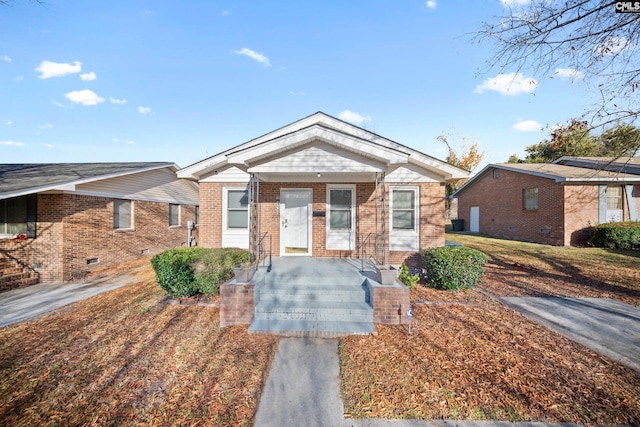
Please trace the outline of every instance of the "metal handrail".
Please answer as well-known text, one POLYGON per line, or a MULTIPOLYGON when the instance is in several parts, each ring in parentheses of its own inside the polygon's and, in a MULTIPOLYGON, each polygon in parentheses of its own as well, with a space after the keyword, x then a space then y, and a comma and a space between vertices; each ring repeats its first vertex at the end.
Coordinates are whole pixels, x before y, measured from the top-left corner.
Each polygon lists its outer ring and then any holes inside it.
MULTIPOLYGON (((266 231, 260 238, 258 242, 258 264, 262 260, 266 259, 264 247, 264 241, 267 236, 269 237, 269 264, 267 268, 267 272, 270 272, 272 267, 272 236, 266 231)), ((263 265, 264 267, 264 262, 263 265)))

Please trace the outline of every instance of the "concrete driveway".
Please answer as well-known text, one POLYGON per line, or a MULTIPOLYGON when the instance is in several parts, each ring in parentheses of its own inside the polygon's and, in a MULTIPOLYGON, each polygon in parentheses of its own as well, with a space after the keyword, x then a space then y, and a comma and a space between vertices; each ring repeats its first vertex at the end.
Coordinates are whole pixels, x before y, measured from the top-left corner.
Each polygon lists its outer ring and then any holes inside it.
POLYGON ((531 297, 506 297, 499 300, 532 320, 581 344, 609 358, 635 370, 640 373, 640 309, 636 307, 611 299, 595 298, 567 298, 553 297, 549 298, 531 297))
POLYGON ((114 276, 104 277, 98 277, 84 281, 68 283, 45 283, 12 290, 0 293, 0 327, 34 318, 55 309, 134 282, 135 278, 131 271, 114 276))

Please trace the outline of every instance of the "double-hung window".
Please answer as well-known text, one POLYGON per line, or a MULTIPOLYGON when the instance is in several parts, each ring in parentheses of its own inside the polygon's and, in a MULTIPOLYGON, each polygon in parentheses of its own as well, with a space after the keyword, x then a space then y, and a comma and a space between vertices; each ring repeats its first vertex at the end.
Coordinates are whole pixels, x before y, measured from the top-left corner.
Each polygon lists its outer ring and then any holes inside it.
POLYGON ((176 204, 169 204, 169 226, 179 226, 180 224, 180 205, 176 204))
POLYGON ((538 188, 537 187, 533 188, 523 189, 523 210, 528 211, 534 211, 538 209, 538 188))
POLYGON ((393 251, 415 251, 420 249, 419 228, 419 188, 411 186, 398 186, 390 188, 390 221, 389 248, 393 251))
POLYGON ((249 217, 249 199, 248 190, 232 189, 228 189, 227 192, 227 213, 226 211, 227 225, 227 229, 248 229, 249 217))
POLYGON ((352 203, 353 191, 350 189, 329 189, 330 213, 329 211, 330 227, 331 230, 343 230, 352 228, 352 218, 353 208, 352 203))
POLYGON ((114 202, 114 229, 133 229, 133 203, 131 200, 117 199, 114 202))
POLYGON ((397 189, 392 191, 392 230, 415 230, 416 226, 416 194, 415 190, 401 190, 397 189))

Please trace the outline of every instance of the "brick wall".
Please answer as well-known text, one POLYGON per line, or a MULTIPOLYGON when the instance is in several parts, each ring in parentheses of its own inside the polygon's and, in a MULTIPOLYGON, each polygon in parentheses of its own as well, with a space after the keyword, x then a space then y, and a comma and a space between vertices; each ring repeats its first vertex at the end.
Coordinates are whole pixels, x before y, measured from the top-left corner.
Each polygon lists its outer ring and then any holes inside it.
POLYGON ((253 283, 241 284, 234 284, 228 282, 220 286, 220 327, 224 327, 239 324, 252 324, 254 317, 254 290, 255 286, 253 283))
POLYGON ((374 323, 383 324, 409 324, 408 311, 410 307, 410 290, 405 286, 397 284, 393 286, 373 286, 372 292, 373 296, 374 323))
POLYGON ((62 221, 63 211, 63 194, 39 194, 37 201, 37 215, 36 238, 23 241, 12 241, 8 239, 0 239, 0 250, 7 256, 34 270, 38 275, 40 282, 61 281, 63 276, 62 252, 63 232, 62 221))
POLYGON ((459 195, 459 207, 458 218, 465 220, 464 229, 468 231, 470 224, 470 207, 479 206, 479 232, 487 234, 510 239, 556 245, 565 245, 564 222, 563 186, 551 179, 499 169, 499 177, 495 179, 491 168, 469 188, 459 195), (534 211, 524 211, 523 206, 523 189, 538 187, 538 209, 534 211))
MULTIPOLYGON (((261 182, 260 187, 260 234, 267 232, 272 236, 273 256, 280 256, 280 218, 279 203, 281 189, 312 189, 312 211, 326 211, 327 183, 277 183, 261 182)), ((444 212, 445 192, 444 185, 439 183, 421 183, 420 188, 420 248, 444 246, 444 212)), ((239 183, 200 183, 200 244, 206 247, 222 247, 222 195, 224 186, 237 186, 239 183)), ((370 233, 376 234, 376 202, 375 183, 356 183, 356 245, 370 233)), ((312 256, 320 257, 360 256, 354 250, 326 250, 326 224, 327 216, 312 217, 312 256)), ((417 269, 420 265, 420 257, 418 252, 388 251, 388 236, 387 240, 387 262, 395 264, 405 262, 410 266, 417 269)), ((389 205, 387 200, 387 235, 389 228, 389 205)), ((378 230, 381 230, 381 223, 378 217, 378 230)))
MULTIPOLYGON (((154 254, 166 249, 187 244, 187 220, 195 221, 195 207, 182 205, 180 215, 181 225, 169 227, 169 203, 134 201, 134 230, 113 230, 113 199, 101 197, 85 196, 70 194, 40 194, 38 200, 36 238, 20 242, 14 242, 10 240, 0 240, 0 248, 10 257, 18 260, 34 269, 39 275, 40 282, 62 281, 93 271, 106 268, 122 262, 131 261, 147 254, 154 254), (88 264, 88 260, 98 259, 96 264, 88 264)), ((198 230, 194 230, 193 235, 198 238, 198 230)))

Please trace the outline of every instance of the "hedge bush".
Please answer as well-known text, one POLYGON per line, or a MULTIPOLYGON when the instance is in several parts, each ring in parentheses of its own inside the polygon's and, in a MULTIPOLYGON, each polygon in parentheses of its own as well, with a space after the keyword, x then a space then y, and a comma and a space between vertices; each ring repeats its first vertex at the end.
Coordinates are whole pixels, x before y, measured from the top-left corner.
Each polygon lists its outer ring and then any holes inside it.
POLYGON ((232 267, 247 261, 249 257, 248 251, 235 248, 211 249, 196 247, 178 248, 165 251, 152 257, 151 262, 156 274, 157 283, 174 298, 187 297, 199 294, 211 295, 217 293, 221 284, 233 277, 232 267))
POLYGON ((594 233, 590 240, 591 244, 598 247, 621 249, 640 249, 640 222, 635 221, 633 222, 622 222, 601 224, 594 227, 594 233))
POLYGON ((473 288, 481 279, 484 274, 484 265, 487 261, 486 255, 478 250, 464 247, 442 247, 423 250, 422 254, 423 264, 426 269, 428 279, 432 287, 439 289, 457 290, 473 288))

